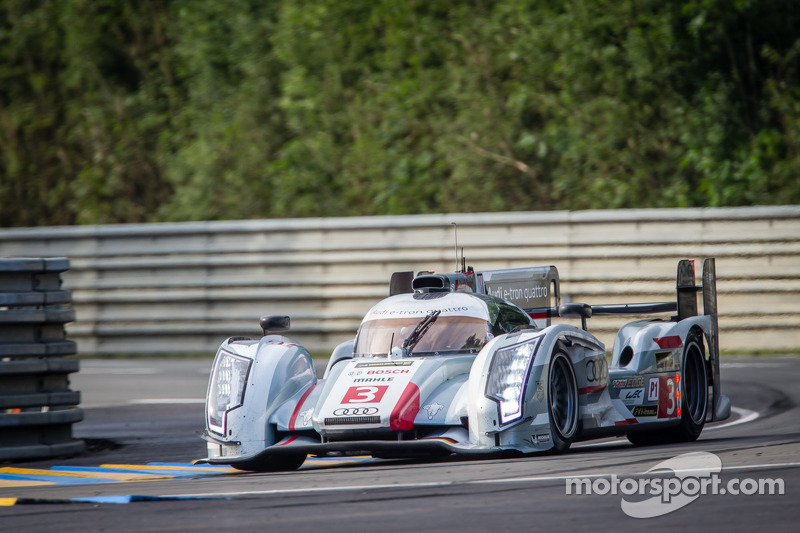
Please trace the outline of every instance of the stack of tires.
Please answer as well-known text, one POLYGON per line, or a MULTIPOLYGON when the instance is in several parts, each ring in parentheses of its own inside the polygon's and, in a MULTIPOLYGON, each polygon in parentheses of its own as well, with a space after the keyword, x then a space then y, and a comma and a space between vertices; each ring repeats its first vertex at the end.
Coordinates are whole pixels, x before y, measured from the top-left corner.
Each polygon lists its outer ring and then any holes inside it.
POLYGON ((79 360, 66 357, 77 353, 76 344, 66 339, 64 324, 74 320, 70 291, 62 290, 61 273, 69 269, 69 260, 65 258, 22 258, 18 259, 0 259, 0 460, 22 460, 79 454, 84 448, 84 442, 72 437, 72 424, 83 420, 83 410, 77 407, 80 402, 80 392, 70 390, 69 374, 79 371, 79 360))

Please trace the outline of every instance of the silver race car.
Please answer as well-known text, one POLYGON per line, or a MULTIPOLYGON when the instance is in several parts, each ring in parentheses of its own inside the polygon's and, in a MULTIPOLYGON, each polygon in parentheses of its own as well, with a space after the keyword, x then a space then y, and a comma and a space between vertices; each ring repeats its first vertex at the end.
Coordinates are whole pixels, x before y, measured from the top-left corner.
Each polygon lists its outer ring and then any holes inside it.
POLYGON ((197 462, 231 465, 242 470, 268 471, 297 469, 309 454, 317 456, 370 455, 381 458, 440 455, 493 456, 567 450, 574 441, 625 434, 635 444, 696 440, 707 422, 730 416, 730 401, 720 391, 715 269, 714 259, 706 259, 703 266, 702 286, 696 286, 694 260, 682 260, 678 266, 676 302, 593 306, 560 302, 559 274, 554 266, 480 271, 462 266, 459 272, 444 274, 402 272, 392 276, 389 296, 367 312, 354 339, 336 347, 320 380, 308 351, 280 333, 289 329, 290 317, 261 317, 262 339, 231 337, 220 346, 211 371, 206 402, 206 431, 208 457, 197 462), (661 313, 676 313, 669 319, 648 318, 628 323, 618 331, 609 361, 604 344, 586 330, 591 316, 624 314, 650 316, 661 313), (553 317, 580 320, 581 327, 565 323, 550 324, 553 317), (698 316, 697 292, 702 292, 703 314, 698 316))

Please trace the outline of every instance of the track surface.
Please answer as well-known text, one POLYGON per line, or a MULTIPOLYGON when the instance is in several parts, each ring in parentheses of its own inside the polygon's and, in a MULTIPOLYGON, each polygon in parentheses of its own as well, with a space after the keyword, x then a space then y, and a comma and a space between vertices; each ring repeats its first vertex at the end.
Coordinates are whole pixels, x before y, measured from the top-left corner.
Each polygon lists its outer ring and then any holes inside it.
MULTIPOLYGON (((299 472, 268 474, 199 472, 138 481, 74 482, 37 486, 0 486, 0 498, 20 498, 18 505, 0 508, 0 521, 4 531, 245 531, 268 528, 279 531, 537 531, 656 530, 797 531, 800 510, 800 357, 723 358, 723 391, 731 397, 736 412, 731 420, 707 426, 697 443, 636 448, 622 438, 577 444, 565 455, 486 461, 359 461, 331 466, 310 460, 299 472), (721 458, 723 487, 731 480, 781 479, 784 485, 784 495, 703 495, 680 509, 656 518, 634 519, 622 512, 621 499, 643 500, 619 494, 566 494, 566 477, 643 478, 642 474, 663 461, 688 452, 710 452, 721 458), (53 503, 74 498, 125 496, 133 495, 163 497, 157 501, 133 501, 125 506, 113 503, 53 503)), ((75 427, 75 435, 87 439, 91 449, 80 457, 0 465, 6 468, 43 470, 122 465, 151 474, 155 463, 187 463, 204 455, 204 443, 194 434, 203 428, 203 398, 211 360, 135 360, 83 361, 81 373, 73 377, 73 389, 82 391, 86 420, 75 427)))

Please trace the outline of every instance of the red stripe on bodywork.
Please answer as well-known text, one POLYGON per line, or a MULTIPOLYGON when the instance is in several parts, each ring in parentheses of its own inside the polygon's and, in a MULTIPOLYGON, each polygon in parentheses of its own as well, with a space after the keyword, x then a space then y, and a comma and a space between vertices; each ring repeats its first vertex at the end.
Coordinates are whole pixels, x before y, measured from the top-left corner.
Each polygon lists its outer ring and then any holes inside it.
POLYGON ((545 312, 538 312, 534 313, 528 313, 529 316, 533 319, 546 319, 547 317, 547 313, 545 312))
POLYGON ((390 428, 393 430, 399 430, 404 431, 413 429, 414 425, 414 421, 420 408, 420 392, 418 386, 413 383, 409 383, 403 392, 399 400, 392 411, 390 418, 390 428))
POLYGON ((296 440, 299 437, 297 436, 292 436, 286 441, 280 444, 280 446, 284 446, 289 444, 296 440))
POLYGON ((293 412, 291 416, 290 421, 288 427, 289 431, 295 431, 295 426, 296 420, 305 401, 315 387, 316 387, 317 383, 315 383, 307 389, 300 399, 293 412))
POLYGON ((639 422, 634 418, 631 419, 627 419, 622 421, 617 421, 616 420, 615 425, 622 425, 635 424, 639 422))
POLYGON ((600 391, 606 388, 607 385, 595 385, 597 386, 592 386, 580 388, 579 389, 578 391, 580 395, 584 395, 589 394, 600 391))
POLYGON ((653 340, 658 344, 661 349, 668 349, 679 348, 683 346, 682 340, 680 336, 665 336, 667 337, 654 338, 653 340))

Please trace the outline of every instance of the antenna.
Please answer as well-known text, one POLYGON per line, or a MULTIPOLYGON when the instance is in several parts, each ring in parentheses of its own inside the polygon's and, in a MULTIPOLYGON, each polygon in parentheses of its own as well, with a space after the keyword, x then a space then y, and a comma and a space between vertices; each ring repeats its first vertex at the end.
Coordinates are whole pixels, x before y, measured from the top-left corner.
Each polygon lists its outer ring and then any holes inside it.
POLYGON ((455 255, 456 267, 455 271, 458 272, 459 266, 458 242, 457 235, 457 224, 454 222, 450 223, 453 225, 454 231, 454 242, 455 240, 454 247, 455 255))

